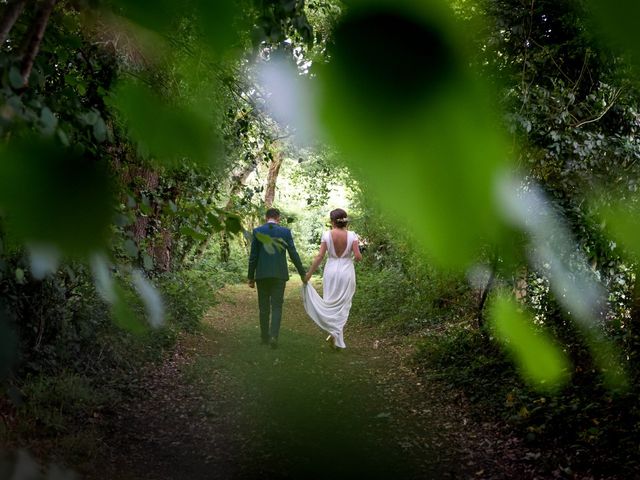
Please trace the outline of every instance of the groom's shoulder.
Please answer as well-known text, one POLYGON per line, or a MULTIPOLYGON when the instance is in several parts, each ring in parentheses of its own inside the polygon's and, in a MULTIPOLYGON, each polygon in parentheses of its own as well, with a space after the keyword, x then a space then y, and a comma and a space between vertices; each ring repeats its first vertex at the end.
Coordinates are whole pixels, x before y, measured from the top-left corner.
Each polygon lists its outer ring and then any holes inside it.
POLYGON ((275 223, 266 223, 253 229, 254 232, 261 232, 265 233, 269 232, 274 233, 290 233, 290 230, 288 228, 275 223))
POLYGON ((290 229, 284 226, 280 225, 276 225, 276 229, 278 233, 283 234, 290 234, 290 229))

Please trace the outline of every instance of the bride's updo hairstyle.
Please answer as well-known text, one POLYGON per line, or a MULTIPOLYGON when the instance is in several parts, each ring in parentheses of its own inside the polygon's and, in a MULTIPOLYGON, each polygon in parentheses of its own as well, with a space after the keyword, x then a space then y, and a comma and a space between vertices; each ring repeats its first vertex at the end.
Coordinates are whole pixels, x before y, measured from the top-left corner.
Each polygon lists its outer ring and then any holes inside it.
POLYGON ((340 228, 344 228, 348 225, 347 213, 345 210, 339 208, 330 212, 330 220, 336 227, 340 228))

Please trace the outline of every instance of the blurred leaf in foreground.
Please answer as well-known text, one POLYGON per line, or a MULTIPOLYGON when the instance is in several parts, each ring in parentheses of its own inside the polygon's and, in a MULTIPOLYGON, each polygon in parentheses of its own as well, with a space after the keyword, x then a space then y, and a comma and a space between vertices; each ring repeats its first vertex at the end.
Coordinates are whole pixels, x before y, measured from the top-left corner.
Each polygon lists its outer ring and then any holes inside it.
POLYGON ((266 252, 271 255, 276 253, 276 249, 279 251, 284 251, 287 246, 285 241, 281 238, 276 238, 259 232, 255 232, 256 239, 263 244, 266 252))
POLYGON ((188 18, 197 25, 198 32, 209 49, 211 53, 222 54, 238 41, 239 33, 246 29, 247 16, 242 14, 241 3, 233 0, 194 0, 188 3, 169 0, 116 0, 115 5, 119 8, 118 12, 132 21, 145 28, 163 34, 174 34, 180 21, 188 18))
POLYGON ((570 364, 566 355, 559 347, 550 336, 534 325, 531 315, 521 310, 520 306, 513 300, 502 293, 494 299, 490 307, 491 326, 496 337, 512 356, 523 376, 534 389, 542 391, 554 391, 569 380, 568 372, 570 364))
POLYGON ((603 220, 605 221, 611 237, 622 246, 626 253, 636 261, 640 259, 640 205, 637 198, 632 198, 624 201, 611 204, 606 207, 602 208, 600 214, 603 220))
POLYGON ((203 117, 185 108, 175 105, 170 105, 163 99, 155 94, 147 87, 129 82, 120 84, 115 92, 115 103, 117 108, 124 116, 132 135, 149 154, 166 164, 178 164, 186 157, 199 164, 211 164, 214 160, 216 152, 215 133, 210 125, 212 120, 203 117))
POLYGON ((141 271, 136 269, 132 274, 132 282, 136 291, 138 294, 144 305, 149 324, 155 328, 160 327, 164 322, 164 305, 159 293, 155 287, 151 283, 141 271))
POLYGON ((131 20, 148 29, 163 32, 169 30, 178 17, 180 10, 180 3, 169 0, 115 0, 114 4, 117 8, 116 12, 123 15, 131 20))
POLYGON ((3 148, 0 154, 0 208, 10 236, 20 242, 56 246, 63 254, 82 255, 106 246, 112 215, 112 191, 107 170, 104 165, 95 160, 83 157, 68 149, 64 149, 51 142, 31 139, 13 143, 3 148))
POLYGON ((248 22, 248 18, 241 9, 242 3, 235 0, 218 0, 214 1, 206 0, 198 0, 197 5, 198 9, 197 16, 200 32, 203 36, 207 45, 216 53, 223 53, 231 47, 238 41, 240 32, 244 31, 247 27, 248 22))
POLYGON ((148 328, 147 324, 142 321, 138 306, 143 306, 147 316, 148 322, 154 328, 161 326, 164 322, 164 305, 159 293, 140 270, 134 270, 131 276, 131 281, 138 297, 133 295, 130 288, 126 287, 123 280, 116 279, 112 276, 109 262, 103 254, 94 254, 91 259, 91 269, 97 293, 111 306, 111 313, 115 324, 126 330, 137 334, 145 332, 148 328))
POLYGON ((492 111, 489 90, 469 72, 463 49, 455 39, 462 38, 445 7, 436 3, 378 1, 363 8, 355 5, 336 28, 330 64, 318 74, 321 82, 320 105, 323 124, 350 164, 377 196, 379 203, 394 212, 400 222, 409 224, 422 244, 440 265, 461 268, 471 265, 482 243, 497 241, 501 226, 495 207, 493 189, 496 175, 506 164, 507 148, 492 111))
POLYGON ((571 319, 579 329, 585 341, 589 346, 597 367, 603 375, 605 384, 612 389, 626 388, 627 380, 620 354, 610 338, 604 334, 604 313, 607 307, 607 290, 592 270, 583 252, 578 246, 572 234, 540 187, 532 182, 528 182, 513 176, 505 176, 499 183, 498 196, 501 200, 503 217, 527 233, 529 241, 527 248, 530 261, 536 270, 548 278, 558 304, 563 307, 565 315, 571 319))
POLYGON ((54 273, 57 269, 60 263, 60 255, 57 249, 50 245, 29 245, 28 249, 30 261, 31 273, 34 278, 40 280, 44 278, 48 275, 54 273))
POLYGON ((622 49, 630 51, 633 55, 633 59, 636 65, 640 65, 640 33, 637 26, 638 18, 640 18, 640 3, 635 0, 624 0, 613 2, 602 0, 590 0, 589 4, 591 8, 593 16, 593 20, 601 27, 605 35, 622 49))

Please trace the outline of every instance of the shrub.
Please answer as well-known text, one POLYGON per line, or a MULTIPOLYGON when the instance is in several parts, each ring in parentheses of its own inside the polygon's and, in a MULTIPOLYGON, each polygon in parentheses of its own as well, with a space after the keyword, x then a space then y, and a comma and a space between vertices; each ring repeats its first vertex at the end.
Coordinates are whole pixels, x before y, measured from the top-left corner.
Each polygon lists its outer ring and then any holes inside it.
POLYGON ((214 288, 220 280, 201 271, 186 270, 164 275, 159 278, 159 285, 166 303, 166 307, 169 323, 191 332, 197 329, 204 314, 215 302, 214 297, 214 288))
POLYGON ((25 401, 18 410, 19 415, 23 416, 43 433, 55 434, 67 431, 71 428, 68 422, 85 423, 95 410, 109 401, 113 402, 114 398, 105 398, 104 393, 93 387, 88 377, 64 370, 54 376, 41 374, 27 377, 21 389, 25 401))

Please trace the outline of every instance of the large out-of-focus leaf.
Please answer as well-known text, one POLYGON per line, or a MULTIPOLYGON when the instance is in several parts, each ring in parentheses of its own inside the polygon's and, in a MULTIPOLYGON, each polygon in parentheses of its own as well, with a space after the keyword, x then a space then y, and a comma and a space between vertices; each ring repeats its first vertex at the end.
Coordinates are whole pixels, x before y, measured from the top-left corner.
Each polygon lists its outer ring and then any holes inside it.
POLYGON ((209 164, 213 162, 216 152, 216 138, 213 130, 210 126, 211 120, 178 105, 169 105, 161 98, 143 86, 130 83, 122 83, 117 88, 114 95, 116 107, 123 115, 127 123, 132 136, 155 158, 166 164, 176 164, 186 158, 200 164, 209 164))
POLYGON ((214 1, 206 0, 197 0, 198 11, 197 17, 201 32, 208 46, 212 49, 214 53, 222 53, 230 48, 238 39, 238 33, 243 31, 246 27, 248 18, 241 9, 242 3, 235 0, 218 0, 214 1))
POLYGON ((313 107, 315 92, 312 88, 315 83, 307 76, 300 75, 299 67, 283 54, 274 54, 268 61, 258 62, 257 67, 257 74, 260 83, 265 91, 266 106, 273 118, 283 127, 295 133, 294 140, 301 145, 312 145, 318 141, 318 133, 317 120, 314 115, 313 107))
POLYGON ((197 24, 199 34, 212 53, 219 54, 223 53, 231 47, 238 39, 238 33, 242 32, 248 20, 241 10, 242 4, 234 0, 194 0, 188 3, 169 0, 116 0, 114 4, 118 7, 116 12, 128 18, 139 25, 162 34, 170 33, 178 28, 181 20, 188 18, 197 24))
POLYGON ((111 313, 114 323, 123 329, 136 334, 140 334, 146 331, 147 327, 138 314, 127 299, 127 295, 125 289, 118 283, 114 283, 115 300, 111 305, 111 313))
POLYGON ((640 3, 634 0, 621 0, 616 2, 612 2, 604 0, 590 0, 589 4, 591 7, 594 21, 599 24, 605 34, 617 45, 624 50, 630 50, 633 54, 633 59, 637 65, 640 65, 640 32, 638 32, 637 22, 640 17, 640 3))
POLYGON ((149 324, 155 328, 160 327, 164 322, 164 305, 159 293, 157 290, 140 270, 135 270, 132 274, 132 281, 135 289, 143 303, 144 304, 149 324))
POLYGON ((112 214, 112 192, 107 171, 100 162, 77 155, 72 150, 60 148, 52 142, 45 142, 35 139, 12 143, 0 151, 0 210, 5 216, 9 233, 19 241, 52 246, 67 254, 83 254, 106 246, 112 214))
POLYGON ((601 214, 607 225, 610 234, 615 241, 621 245, 627 254, 631 256, 633 260, 640 260, 640 207, 637 202, 638 199, 632 199, 626 201, 610 205, 602 209, 601 214))
POLYGON ((60 255, 57 249, 50 245, 29 245, 28 249, 30 260, 31 273, 34 278, 40 280, 55 272, 60 262, 60 255))
POLYGON ((102 254, 93 254, 90 260, 90 264, 95 287, 97 292, 102 298, 102 299, 111 304, 115 303, 116 297, 115 285, 110 272, 110 266, 106 257, 102 254))
POLYGON ((91 268, 97 292, 110 305, 113 321, 120 327, 133 333, 141 333, 147 330, 147 326, 138 311, 140 306, 144 307, 148 322, 154 328, 161 326, 164 321, 164 305, 159 293, 141 271, 135 269, 131 275, 131 281, 138 297, 130 295, 130 289, 126 289, 122 280, 115 279, 110 272, 111 267, 106 257, 101 254, 94 254, 91 259, 91 268))
POLYGON ((530 315, 520 310, 515 301, 501 294, 494 299, 490 307, 491 324, 496 337, 500 342, 510 353, 524 377, 534 389, 544 391, 555 390, 568 380, 569 361, 566 355, 553 340, 550 336, 534 326, 533 319, 530 315))
POLYGON ((338 144, 346 160, 373 190, 379 203, 394 213, 399 223, 409 224, 423 245, 441 265, 464 268, 470 264, 482 243, 496 241, 501 223, 495 209, 493 190, 496 173, 505 167, 507 149, 501 131, 493 117, 489 89, 470 75, 462 48, 456 44, 456 28, 443 9, 436 8, 437 2, 389 1, 366 2, 366 9, 355 5, 336 28, 330 63, 319 75, 321 86, 319 97, 322 121, 330 137, 338 144))
POLYGON ((164 32, 174 25, 179 18, 179 8, 182 4, 182 13, 184 13, 184 3, 169 0, 115 0, 116 13, 123 15, 131 20, 144 27, 154 31, 164 32))
POLYGON ((578 326, 608 387, 618 389, 624 388, 628 385, 626 376, 620 356, 614 344, 604 334, 603 327, 607 296, 607 290, 591 269, 584 254, 577 247, 577 243, 540 188, 532 182, 526 183, 516 177, 504 177, 499 184, 499 197, 501 201, 503 215, 515 226, 519 227, 529 235, 528 253, 533 266, 548 278, 557 301, 564 309, 565 314, 578 326))

